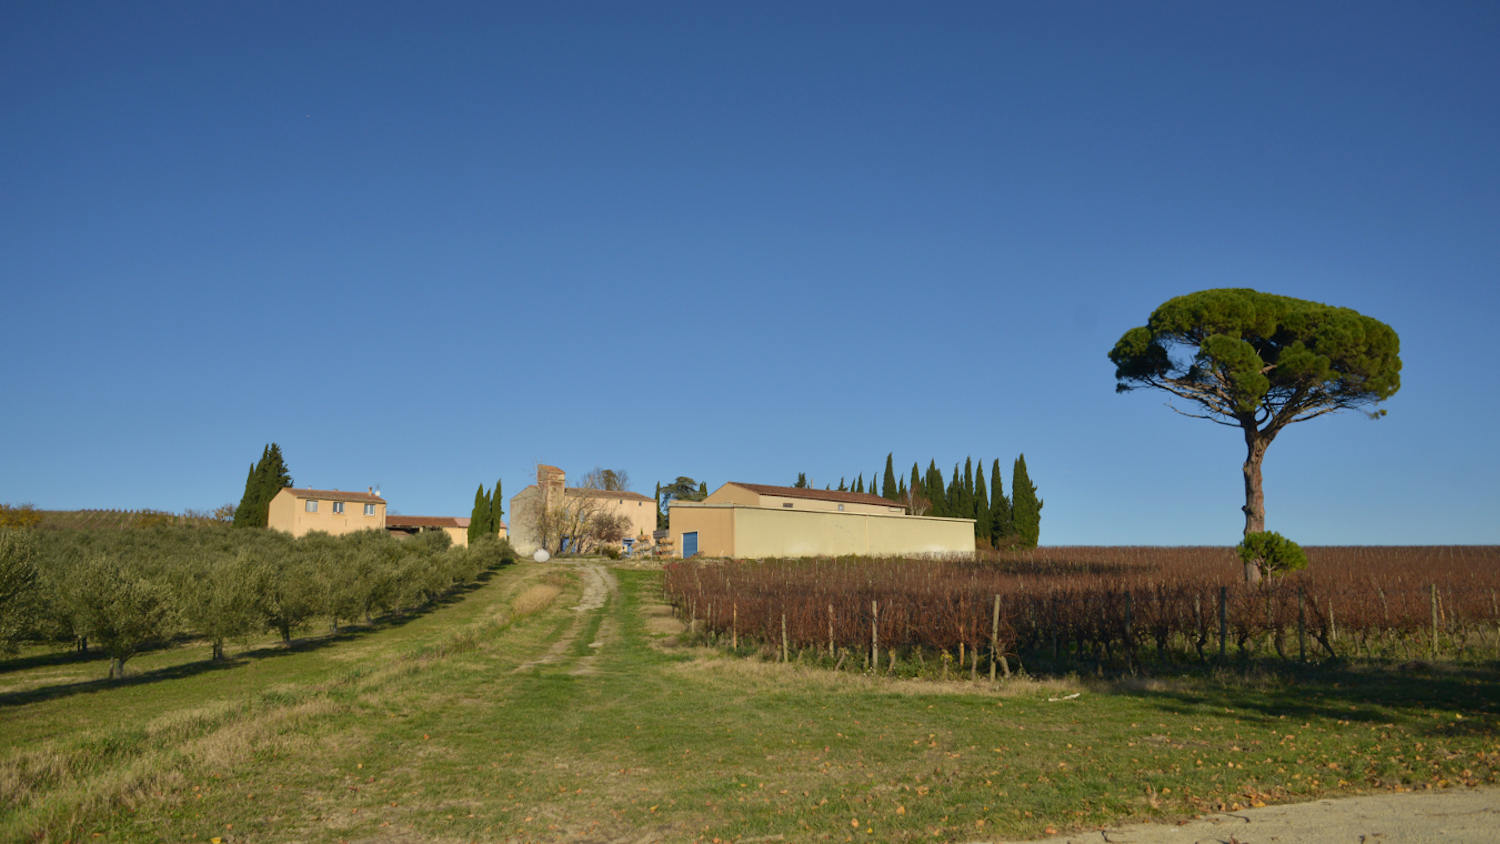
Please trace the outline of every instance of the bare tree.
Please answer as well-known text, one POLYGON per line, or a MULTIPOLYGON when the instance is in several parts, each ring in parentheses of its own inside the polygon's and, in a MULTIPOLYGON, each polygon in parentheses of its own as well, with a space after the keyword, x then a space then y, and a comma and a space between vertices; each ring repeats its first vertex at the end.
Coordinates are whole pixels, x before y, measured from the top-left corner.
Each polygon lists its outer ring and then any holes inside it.
POLYGON ((910 515, 918 516, 927 514, 931 509, 931 502, 919 488, 908 488, 902 501, 906 506, 910 515))
POLYGON ((627 471, 621 470, 596 467, 585 476, 580 483, 580 488, 613 491, 629 491, 629 480, 627 471))
POLYGON ((629 518, 608 508, 604 499, 594 496, 567 496, 562 502, 537 510, 535 517, 536 536, 539 545, 554 553, 561 553, 566 540, 568 552, 582 554, 594 552, 607 545, 617 545, 630 534, 631 524, 629 518))

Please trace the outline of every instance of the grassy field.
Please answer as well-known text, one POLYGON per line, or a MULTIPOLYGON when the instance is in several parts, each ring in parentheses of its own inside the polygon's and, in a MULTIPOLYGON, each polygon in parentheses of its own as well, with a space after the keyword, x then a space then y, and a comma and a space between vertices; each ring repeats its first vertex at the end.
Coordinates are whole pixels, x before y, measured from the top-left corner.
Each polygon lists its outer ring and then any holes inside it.
POLYGON ((766 839, 886 840, 1023 837, 1129 820, 1170 820, 1208 810, 1333 794, 1500 782, 1500 667, 1365 669, 1306 668, 1293 675, 1119 682, 1015 681, 998 685, 895 680, 727 657, 717 651, 674 644, 675 622, 661 603, 659 572, 526 563, 508 568, 447 607, 419 617, 285 648, 253 643, 224 668, 206 664, 207 646, 193 643, 137 657, 126 684, 101 683, 104 663, 32 654, 0 665, 0 840, 597 840, 766 839))

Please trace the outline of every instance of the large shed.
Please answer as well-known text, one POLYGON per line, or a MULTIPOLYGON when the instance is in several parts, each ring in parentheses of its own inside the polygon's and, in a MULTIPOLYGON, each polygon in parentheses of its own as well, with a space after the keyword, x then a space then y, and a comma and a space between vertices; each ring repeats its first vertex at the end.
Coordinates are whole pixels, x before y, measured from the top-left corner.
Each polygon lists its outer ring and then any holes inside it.
POLYGON ((974 551, 974 520, 909 515, 903 505, 871 494, 729 482, 700 502, 672 501, 669 507, 669 531, 680 556, 753 557, 757 558, 838 555, 971 555, 974 551))

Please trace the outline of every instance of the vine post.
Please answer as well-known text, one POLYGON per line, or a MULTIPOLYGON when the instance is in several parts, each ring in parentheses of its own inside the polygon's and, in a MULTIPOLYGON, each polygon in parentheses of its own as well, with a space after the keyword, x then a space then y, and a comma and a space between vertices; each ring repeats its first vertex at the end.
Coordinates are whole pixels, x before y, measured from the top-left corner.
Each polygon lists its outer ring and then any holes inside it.
POLYGON ((997 661, 999 648, 998 644, 1000 605, 1000 597, 997 593, 994 597, 992 616, 991 649, 989 671, 991 683, 996 680, 997 661))
POLYGON ((788 660, 788 639, 786 615, 784 611, 781 615, 781 662, 786 663, 788 660))

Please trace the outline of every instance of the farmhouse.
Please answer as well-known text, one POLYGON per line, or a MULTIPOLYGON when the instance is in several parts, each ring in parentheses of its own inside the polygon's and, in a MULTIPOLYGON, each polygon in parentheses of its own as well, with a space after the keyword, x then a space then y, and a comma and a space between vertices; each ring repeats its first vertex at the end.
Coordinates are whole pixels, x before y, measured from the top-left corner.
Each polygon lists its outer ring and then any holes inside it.
POLYGON ((578 538, 568 534, 579 529, 597 516, 608 515, 623 517, 626 523, 624 542, 614 544, 628 549, 640 538, 650 536, 656 527, 656 505, 653 499, 635 492, 566 487, 564 470, 554 466, 538 465, 537 483, 526 487, 510 499, 510 517, 509 538, 513 547, 521 554, 530 554, 545 544, 570 544, 578 538))
MULTIPOLYGON (((454 547, 468 547, 468 529, 470 522, 469 517, 423 516, 388 515, 386 519, 386 530, 397 538, 404 538, 426 532, 440 531, 448 534, 454 547)), ((507 535, 506 527, 502 524, 497 536, 504 539, 507 535)))
POLYGON ((672 501, 669 508, 669 530, 675 546, 685 558, 699 554, 727 557, 790 557, 828 555, 972 554, 974 550, 974 520, 908 515, 903 505, 871 494, 729 482, 700 502, 672 501))
POLYGON ((330 534, 346 534, 362 530, 385 529, 387 504, 380 495, 370 490, 364 493, 334 490, 322 490, 288 487, 280 489, 270 502, 268 513, 268 527, 300 537, 312 532, 319 531, 330 534))

